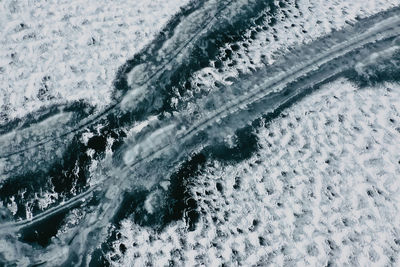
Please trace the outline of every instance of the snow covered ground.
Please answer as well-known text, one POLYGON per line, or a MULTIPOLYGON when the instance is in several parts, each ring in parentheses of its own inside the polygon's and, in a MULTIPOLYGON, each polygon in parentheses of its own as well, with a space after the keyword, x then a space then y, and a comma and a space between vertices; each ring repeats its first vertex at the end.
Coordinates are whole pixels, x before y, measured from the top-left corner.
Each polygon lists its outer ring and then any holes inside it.
POLYGON ((167 227, 161 234, 141 227, 128 220, 122 222, 121 239, 114 243, 115 252, 108 254, 110 259, 115 259, 116 265, 144 265, 163 266, 173 262, 178 265, 193 266, 198 264, 207 266, 236 265, 280 266, 297 265, 325 266, 331 264, 338 266, 384 266, 397 264, 400 247, 400 154, 398 148, 400 141, 400 84, 386 84, 382 86, 359 89, 344 78, 324 86, 317 92, 288 109, 278 118, 268 123, 262 128, 256 129, 260 148, 257 154, 241 163, 227 166, 216 161, 207 163, 207 167, 196 179, 191 187, 201 212, 201 219, 195 231, 187 232, 185 223, 180 221, 167 227))
MULTIPOLYGON (((196 202, 200 218, 193 231, 189 231, 185 220, 174 221, 159 232, 150 227, 139 226, 130 216, 121 221, 121 227, 113 225, 117 237, 111 240, 112 249, 104 250, 105 258, 116 266, 161 266, 174 264, 178 266, 257 265, 290 265, 385 266, 398 264, 400 247, 400 155, 398 147, 400 143, 400 84, 388 83, 360 88, 344 77, 323 85, 320 89, 283 111, 281 115, 254 130, 258 140, 258 150, 249 158, 236 164, 210 159, 187 188, 196 202)), ((5 0, 0 2, 0 128, 13 119, 23 117, 43 107, 82 100, 102 111, 110 103, 117 69, 150 42, 174 14, 178 13, 190 0, 81 1, 5 0)), ((303 43, 308 43, 364 18, 399 5, 398 0, 275 1, 277 10, 265 10, 265 15, 236 40, 225 44, 207 67, 194 71, 186 82, 191 84, 184 90, 175 90, 171 100, 173 109, 196 99, 200 92, 207 93, 218 90, 220 84, 230 85, 244 73, 248 74, 273 63, 292 48, 303 43)), ((8 257, 24 265, 31 260, 18 245, 9 246, 13 241, 0 240, 0 261, 8 257)), ((69 223, 79 225, 79 220, 85 216, 85 208, 71 209, 69 217, 52 240, 69 235, 69 223)), ((58 198, 57 192, 36 192, 40 205, 46 208, 58 198)), ((4 205, 14 215, 17 208, 13 197, 4 205)), ((30 247, 30 255, 40 252, 39 246, 23 243, 22 248, 30 247)), ((50 258, 57 254, 57 244, 52 243, 48 253, 50 258)), ((96 160, 91 168, 101 168, 102 160, 96 160)), ((63 256, 68 255, 68 249, 63 247, 63 256)), ((146 202, 149 211, 153 207, 146 202)))
POLYGON ((110 1, 105 0, 97 1, 61 0, 53 1, 39 0, 20 1, 6 0, 0 2, 0 125, 11 119, 22 117, 44 106, 82 99, 101 109, 110 103, 110 95, 113 88, 112 84, 118 68, 128 59, 138 52, 152 39, 167 22, 189 0, 177 1, 149 1, 145 0, 125 1, 116 0, 110 1))
MULTIPOLYGON (((112 84, 118 68, 148 43, 174 14, 190 0, 176 1, 122 1, 118 0, 108 1, 44 1, 25 1, 5 0, 0 3, 0 84, 0 125, 12 119, 22 117, 44 106, 82 99, 101 109, 110 103, 110 95, 113 89, 112 84)), ((280 8, 274 18, 267 17, 265 22, 267 26, 272 18, 276 24, 262 29, 250 29, 246 34, 245 40, 237 43, 239 50, 233 52, 232 60, 224 61, 222 74, 211 66, 196 73, 192 79, 192 85, 204 84, 204 89, 194 85, 195 90, 209 90, 213 85, 208 76, 213 75, 219 82, 225 82, 240 71, 247 71, 261 66, 262 61, 272 62, 278 51, 282 52, 292 45, 310 41, 352 22, 358 17, 365 17, 397 5, 397 0, 341 1, 304 1, 281 1, 280 8)), ((222 51, 230 48, 225 46, 222 51)))

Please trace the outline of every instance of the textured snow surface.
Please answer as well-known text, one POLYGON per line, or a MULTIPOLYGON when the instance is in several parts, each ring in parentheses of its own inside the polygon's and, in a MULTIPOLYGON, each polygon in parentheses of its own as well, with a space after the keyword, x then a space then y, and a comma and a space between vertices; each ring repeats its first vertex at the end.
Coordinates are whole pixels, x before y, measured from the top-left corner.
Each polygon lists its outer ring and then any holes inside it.
POLYGON ((183 222, 179 222, 166 228, 162 233, 158 234, 148 229, 139 227, 128 220, 123 221, 121 230, 122 238, 114 244, 117 257, 113 253, 108 256, 117 259, 115 263, 129 266, 151 264, 158 266, 172 262, 182 265, 202 264, 216 266, 221 264, 249 266, 253 264, 286 266, 294 264, 324 266, 330 263, 339 266, 383 266, 397 263, 400 246, 400 180, 400 155, 397 148, 400 143, 400 85, 390 84, 377 88, 358 89, 347 81, 341 79, 325 86, 320 90, 288 109, 280 116, 257 130, 260 149, 252 158, 234 166, 228 166, 215 162, 209 162, 202 175, 197 176, 191 189, 199 205, 201 219, 195 231, 187 232, 183 222))
POLYGON ((0 3, 0 124, 17 117, 21 117, 45 105, 83 99, 100 108, 110 103, 110 94, 113 88, 112 84, 117 70, 127 59, 131 57, 147 44, 162 27, 189 0, 177 1, 149 1, 145 0, 125 1, 116 0, 84 1, 59 0, 55 1, 38 0, 18 1, 5 0, 0 3))
MULTIPOLYGON (((125 61, 136 53, 153 38, 172 15, 190 0, 178 1, 116 1, 15 1, 7 0, 0 3, 0 83, 0 125, 11 119, 22 117, 44 106, 82 99, 101 109, 109 103, 116 71, 125 61)), ((247 31, 244 40, 221 49, 221 59, 227 53, 233 53, 232 59, 226 60, 222 59, 223 63, 220 67, 211 66, 196 73, 191 82, 194 90, 210 90, 214 85, 215 80, 224 83, 229 83, 229 78, 237 76, 238 71, 245 72, 261 66, 263 61, 271 63, 279 51, 283 51, 293 44, 307 42, 346 25, 358 17, 365 17, 399 4, 397 0, 355 1, 289 1, 281 1, 279 12, 274 18, 276 24, 271 24, 270 16, 258 27, 247 31)), ((179 102, 179 95, 172 103, 179 102)))
MULTIPOLYGON (((345 265, 378 266, 398 264, 400 245, 400 180, 400 156, 398 148, 400 144, 400 85, 388 83, 374 88, 358 88, 344 78, 330 83, 286 110, 277 118, 256 129, 259 149, 251 158, 237 164, 208 160, 206 166, 187 187, 197 204, 200 218, 193 231, 189 232, 185 221, 175 221, 157 233, 150 227, 141 227, 129 218, 104 230, 111 235, 116 231, 116 238, 108 236, 107 242, 112 242, 113 249, 105 249, 106 258, 117 266, 170 265, 174 263, 178 266, 257 265, 345 265)), ((82 100, 101 110, 111 102, 112 84, 118 68, 153 39, 167 21, 189 1, 149 1, 145 0, 127 1, 52 1, 38 0, 20 1, 0 0, 0 126, 15 118, 22 117, 44 106, 82 100)), ((198 92, 207 93, 220 88, 219 84, 230 85, 242 73, 249 73, 270 64, 299 44, 308 43, 356 21, 398 5, 398 0, 338 0, 332 1, 289 0, 276 2, 277 10, 265 10, 265 16, 236 41, 221 48, 216 59, 211 60, 209 66, 195 72, 179 86, 191 85, 184 90, 176 89, 171 104, 175 107, 197 101, 198 92)), ((28 252, 10 246, 7 239, 0 240, 4 249, 10 247, 14 254, 9 258, 26 260, 24 253, 45 258, 66 256, 69 248, 63 247, 56 251, 59 240, 70 234, 69 226, 65 223, 51 239, 50 249, 23 243, 28 252)), ((50 191, 33 192, 41 210, 49 207, 62 197, 50 187, 50 191)), ((78 226, 86 210, 77 208, 72 210, 65 222, 78 226)), ((13 216, 18 212, 17 200, 12 196, 6 206, 13 216)), ((102 161, 92 160, 89 171, 102 173, 102 161)), ((156 207, 148 198, 143 206, 151 215, 156 207)), ((25 201, 27 220, 34 216, 30 208, 33 202, 25 201)), ((82 135, 82 141, 87 144, 93 133, 89 132, 82 135)), ((148 121, 135 127, 131 132, 139 131, 148 121)), ((112 155, 109 141, 107 145, 107 157, 112 155)), ((88 155, 92 158, 96 150, 87 150, 88 155)), ((71 238, 76 244, 86 241, 71 238)))

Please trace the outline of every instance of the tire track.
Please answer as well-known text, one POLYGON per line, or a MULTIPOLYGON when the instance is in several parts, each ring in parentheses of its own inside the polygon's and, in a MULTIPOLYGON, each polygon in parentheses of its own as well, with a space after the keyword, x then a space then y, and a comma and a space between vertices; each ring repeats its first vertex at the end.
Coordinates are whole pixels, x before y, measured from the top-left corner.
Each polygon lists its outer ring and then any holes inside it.
MULTIPOLYGON (((186 143, 201 132, 206 132, 210 138, 210 132, 205 130, 226 117, 235 115, 253 103, 259 101, 271 94, 279 94, 289 84, 318 70, 320 67, 368 44, 386 40, 399 35, 400 29, 400 19, 397 8, 382 18, 376 17, 371 20, 375 25, 360 32, 360 26, 371 26, 371 23, 357 25, 349 30, 333 34, 329 39, 337 39, 354 34, 349 40, 344 40, 324 50, 328 38, 324 38, 295 52, 270 68, 265 68, 254 74, 242 78, 234 87, 238 88, 239 95, 234 93, 230 95, 226 93, 235 91, 234 89, 218 91, 214 94, 210 95, 196 106, 196 111, 208 114, 204 118, 193 122, 191 118, 194 117, 192 112, 179 114, 170 121, 161 125, 156 125, 149 136, 143 137, 127 145, 124 157, 126 166, 132 167, 144 161, 149 161, 168 148, 186 143), (320 48, 319 54, 308 54, 307 50, 313 52, 320 48), (305 62, 292 67, 292 62, 305 62), (165 138, 165 143, 155 140, 165 138), (206 106, 217 107, 214 111, 206 106), (227 101, 228 96, 233 99, 227 101), (160 132, 164 131, 164 138, 160 132), (218 105, 223 102, 227 104, 218 105), (246 92, 246 88, 251 89, 246 92)), ((332 76, 352 67, 358 61, 343 58, 344 68, 335 70, 331 75, 332 76)), ((216 135, 222 136, 232 134, 232 131, 224 132, 216 131, 216 135)), ((254 119, 244 119, 242 127, 254 119)), ((365 57, 369 53, 364 51, 365 57)), ((389 45, 384 43, 383 47, 389 45)), ((238 119, 237 123, 241 123, 238 119)))
MULTIPOLYGON (((162 83, 166 88, 173 86, 173 73, 179 73, 183 65, 188 71, 187 75, 195 71, 199 66, 195 64, 191 65, 193 55, 197 50, 214 42, 212 36, 221 32, 231 32, 233 37, 241 35, 232 31, 238 29, 247 29, 249 18, 256 16, 269 5, 271 1, 241 0, 220 1, 214 0, 206 1, 193 1, 171 20, 151 44, 146 47, 120 68, 114 82, 115 92, 113 104, 108 107, 100 113, 93 114, 93 108, 83 103, 72 103, 57 107, 50 113, 46 110, 28 116, 32 119, 27 118, 9 124, 1 130, 0 145, 3 149, 0 153, 0 181, 5 181, 8 187, 15 180, 27 179, 34 176, 38 176, 37 171, 47 172, 51 169, 60 168, 70 152, 79 148, 83 150, 88 148, 79 142, 82 135, 85 131, 94 132, 100 127, 105 128, 104 132, 118 131, 125 126, 129 127, 136 122, 142 121, 150 115, 158 115, 163 107, 154 105, 154 101, 161 103, 167 96, 166 92, 160 92, 157 87, 162 83), (145 92, 144 98, 139 101, 132 99, 132 91, 140 90, 145 92), (51 127, 47 127, 57 116, 62 119, 51 127)), ((205 59, 209 60, 208 55, 202 55, 205 59)), ((107 139, 107 135, 100 138, 107 139)), ((77 166, 82 169, 86 166, 77 166)))
MULTIPOLYGON (((346 62, 350 63, 351 59, 346 59, 346 55, 368 44, 383 42, 382 46, 378 44, 376 50, 392 46, 392 38, 400 35, 400 19, 397 8, 380 22, 373 31, 368 30, 353 38, 351 42, 345 42, 324 52, 315 59, 308 61, 302 66, 295 68, 286 76, 284 66, 274 66, 275 69, 284 69, 278 76, 259 85, 254 81, 252 86, 257 87, 257 90, 250 90, 251 94, 243 96, 239 100, 230 102, 225 106, 218 109, 205 119, 196 122, 189 128, 185 128, 181 123, 188 123, 187 115, 174 117, 166 123, 158 121, 148 127, 162 127, 149 132, 154 132, 149 136, 140 136, 139 141, 145 141, 146 145, 137 144, 132 148, 133 141, 122 147, 116 155, 118 159, 123 155, 133 150, 140 151, 130 155, 132 162, 126 162, 116 166, 113 175, 104 180, 115 183, 114 177, 125 177, 129 173, 137 171, 137 166, 158 158, 170 150, 180 153, 185 150, 178 147, 190 144, 193 138, 210 128, 213 124, 219 127, 222 123, 217 121, 229 116, 235 116, 242 111, 246 113, 246 107, 254 103, 260 102, 268 96, 267 102, 279 101, 272 107, 265 107, 265 110, 257 110, 249 117, 245 116, 244 122, 234 122, 241 126, 234 129, 228 127, 230 133, 268 112, 272 112, 282 104, 302 93, 301 91, 323 82, 333 76, 353 67, 355 63, 354 58, 361 59, 370 53, 368 49, 360 54, 355 53, 352 64, 339 67, 340 64, 346 62), (300 87, 287 96, 282 95, 286 87, 297 80, 314 72, 318 75, 318 69, 340 57, 342 57, 334 63, 336 67, 334 71, 320 75, 319 79, 309 79, 300 87), (150 153, 143 158, 140 154, 146 154, 146 146, 154 143, 162 145, 150 148, 150 153), (158 137, 168 142, 154 142, 158 137), (142 149, 138 150, 139 145, 142 149)), ((99 186, 106 188, 105 184, 99 184, 65 202, 62 206, 52 208, 30 220, 25 220, 14 223, 0 225, 0 229, 8 228, 12 226, 18 226, 17 229, 32 224, 56 213, 69 208, 88 196, 99 186)), ((266 69, 262 71, 249 79, 263 80, 264 75, 270 75, 266 69)), ((280 65, 286 66, 293 58, 289 56, 280 65)), ((228 132, 216 131, 220 135, 224 136, 228 132)), ((181 157, 174 157, 174 161, 179 162, 181 157)), ((186 156, 194 150, 187 149, 186 156)), ((310 44, 306 49, 316 44, 310 44)), ((301 52, 297 52, 295 58, 301 52)), ((235 86, 241 87, 241 83, 235 86)), ((125 185, 120 188, 127 188, 125 185)), ((194 142, 195 147, 198 142, 194 142)), ((209 134, 206 136, 214 136, 209 134)))
MULTIPOLYGON (((38 140, 35 144, 26 146, 22 149, 14 150, 11 147, 7 152, 2 151, 0 155, 0 159, 9 157, 44 145, 55 138, 61 138, 69 135, 78 133, 94 124, 98 123, 102 120, 106 120, 106 116, 114 113, 120 116, 125 112, 131 108, 135 108, 135 104, 141 104, 131 98, 136 98, 136 94, 128 95, 134 91, 139 87, 149 87, 144 90, 151 95, 153 92, 149 88, 154 87, 160 78, 166 81, 166 77, 159 77, 165 73, 162 72, 174 73, 175 69, 179 68, 180 64, 175 64, 190 55, 194 49, 200 46, 207 46, 209 35, 211 33, 221 31, 229 24, 228 21, 241 19, 251 17, 251 10, 267 6, 258 4, 256 0, 241 0, 219 1, 210 0, 206 1, 194 1, 179 14, 174 17, 157 38, 141 52, 132 59, 128 61, 125 65, 121 66, 114 83, 116 88, 115 102, 103 111, 88 118, 84 119, 76 126, 66 132, 59 133, 56 137, 52 138, 45 138, 38 140), (127 81, 127 76, 131 76, 129 84, 127 81), (222 18, 224 18, 224 22, 218 21, 222 18), (200 21, 204 23, 197 23, 200 21)), ((16 137, 3 136, 0 137, 0 143, 4 148, 8 147, 9 140, 16 137)), ((154 98, 154 96, 147 96, 149 98, 154 98)), ((15 131, 13 135, 18 135, 15 131)))
MULTIPOLYGON (((71 245, 72 251, 78 255, 88 255, 103 236, 111 219, 122 200, 121 192, 143 186, 150 189, 161 180, 156 173, 171 173, 171 166, 177 166, 182 159, 196 150, 220 140, 261 116, 272 112, 301 95, 307 90, 353 67, 359 61, 369 55, 370 51, 379 51, 393 47, 393 39, 400 35, 400 22, 399 9, 392 10, 363 21, 349 28, 296 50, 274 65, 258 71, 254 74, 242 77, 233 86, 209 95, 207 99, 200 100, 194 108, 208 115, 194 121, 192 112, 182 112, 164 121, 157 121, 149 125, 145 131, 139 133, 116 153, 115 164, 108 177, 100 184, 70 199, 61 206, 54 207, 36 216, 31 220, 26 220, 14 223, 0 224, 0 234, 8 234, 30 226, 65 210, 78 206, 96 190, 102 201, 97 209, 87 213, 73 238, 64 246, 71 245), (248 89, 248 92, 237 94, 237 89, 248 89), (231 98, 223 105, 219 105, 227 97, 231 98), (325 46, 332 43, 335 45, 327 48, 325 46), (293 66, 293 62, 300 62, 293 66), (351 40, 346 38, 352 36, 351 40)), ((80 258, 79 263, 85 260, 80 258)))

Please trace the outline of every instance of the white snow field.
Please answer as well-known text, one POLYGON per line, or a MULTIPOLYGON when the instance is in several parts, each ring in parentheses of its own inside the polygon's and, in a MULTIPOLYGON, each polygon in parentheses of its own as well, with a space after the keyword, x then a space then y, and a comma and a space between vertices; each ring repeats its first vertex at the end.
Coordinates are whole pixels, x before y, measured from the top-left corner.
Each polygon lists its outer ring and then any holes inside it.
POLYGON ((145 0, 125 1, 116 0, 84 1, 56 0, 58 1, 34 0, 20 1, 6 0, 0 3, 0 124, 14 118, 18 118, 47 105, 82 99, 101 108, 110 103, 110 95, 113 89, 112 84, 118 68, 148 43, 168 21, 189 0, 177 1, 149 1, 145 0))
POLYGON ((167 227, 161 234, 150 229, 139 227, 129 220, 122 221, 121 239, 114 243, 115 252, 108 255, 117 265, 134 266, 163 266, 173 262, 180 266, 218 266, 225 265, 262 266, 325 266, 331 264, 339 266, 384 266, 393 265, 397 262, 400 248, 400 155, 398 147, 400 143, 400 84, 386 84, 380 87, 359 89, 348 81, 341 79, 324 86, 320 90, 289 108, 279 117, 257 130, 260 148, 258 154, 239 164, 226 166, 217 162, 208 162, 207 167, 191 186, 201 213, 201 218, 195 231, 187 232, 185 223, 180 221, 167 227))
MULTIPOLYGON (((325 84, 319 89, 283 111, 281 115, 255 130, 259 143, 259 149, 255 155, 239 163, 229 164, 211 160, 188 188, 197 202, 200 218, 193 231, 189 231, 185 220, 174 221, 159 232, 149 227, 141 227, 129 218, 122 220, 120 229, 115 229, 117 237, 104 257, 116 266, 268 266, 394 266, 399 263, 400 236, 400 84, 392 83, 360 88, 343 77, 325 84)), ((0 4, 0 127, 17 118, 21 118, 43 107, 81 100, 86 101, 100 112, 112 102, 113 82, 118 68, 150 42, 174 14, 178 13, 190 0, 137 0, 133 1, 107 0, 90 1, 2 0, 0 4)), ((194 100, 197 93, 218 90, 217 84, 229 85, 243 73, 248 73, 273 63, 293 47, 313 41, 358 20, 398 6, 399 0, 299 0, 275 1, 279 7, 272 18, 267 15, 259 26, 249 29, 240 40, 222 47, 216 60, 211 61, 209 66, 197 71, 189 78, 190 89, 181 94, 178 89, 171 102, 172 107, 194 100)), ((37 198, 45 209, 59 196, 52 192, 38 192, 37 198)), ((28 265, 30 259, 17 247, 8 248, 11 260, 20 259, 19 263, 28 265)), ((84 217, 85 208, 71 210, 70 218, 84 217)), ((13 199, 7 207, 13 215, 18 211, 13 199)), ((56 242, 51 244, 48 255, 57 255, 56 242)), ((24 243, 26 251, 46 251, 24 243)), ((51 242, 65 235, 61 227, 51 242)), ((94 161, 91 167, 101 169, 101 161, 94 161)), ((0 251, 10 242, 0 240, 0 251)), ((153 207, 146 202, 149 211, 153 207)))
MULTIPOLYGON (((112 91, 112 83, 119 67, 148 43, 158 32, 171 16, 178 12, 190 0, 178 1, 143 0, 133 1, 78 1, 59 1, 31 0, 27 1, 5 0, 0 2, 0 125, 14 118, 20 118, 44 106, 82 99, 101 109, 110 103, 110 95, 112 91)), ((236 76, 238 71, 244 71, 261 66, 262 60, 272 63, 273 57, 292 45, 310 41, 352 22, 356 18, 365 17, 397 5, 398 0, 316 1, 301 0, 303 1, 283 1, 282 7, 276 17, 277 24, 259 33, 253 41, 250 29, 246 39, 238 43, 240 49, 234 52, 233 59, 238 62, 229 67, 230 61, 224 62, 224 73, 219 73, 211 66, 195 73, 191 84, 204 84, 206 88, 193 87, 197 90, 209 90, 213 85, 209 79, 212 74, 219 82, 226 82, 229 77, 236 76), (244 42, 249 48, 243 47, 244 42)))

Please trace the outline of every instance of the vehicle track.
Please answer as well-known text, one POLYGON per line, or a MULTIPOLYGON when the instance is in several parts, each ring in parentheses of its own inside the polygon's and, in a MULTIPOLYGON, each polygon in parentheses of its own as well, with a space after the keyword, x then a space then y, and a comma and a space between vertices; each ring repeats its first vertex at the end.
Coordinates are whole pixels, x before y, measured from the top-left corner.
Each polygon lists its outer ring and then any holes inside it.
MULTIPOLYGON (((345 32, 338 32, 331 35, 329 39, 340 39, 345 35, 352 37, 336 44, 326 49, 327 37, 312 44, 295 51, 273 66, 262 69, 255 73, 243 78, 233 85, 237 90, 231 89, 227 95, 227 91, 221 90, 209 95, 197 104, 196 109, 207 116, 197 121, 192 121, 193 112, 186 113, 182 112, 161 126, 157 123, 156 127, 166 128, 166 133, 172 135, 165 138, 168 142, 156 142, 149 139, 162 138, 159 134, 139 139, 146 140, 144 147, 137 139, 126 146, 127 154, 131 150, 138 151, 125 159, 125 164, 131 167, 155 157, 164 150, 172 146, 178 146, 186 142, 201 132, 207 132, 208 137, 212 136, 205 130, 228 116, 234 116, 255 102, 260 101, 269 95, 278 94, 289 84, 318 70, 323 65, 333 62, 339 66, 329 76, 333 76, 345 70, 353 67, 362 56, 356 55, 351 58, 347 58, 343 56, 368 44, 383 41, 381 45, 382 50, 391 45, 390 41, 385 44, 385 40, 398 36, 400 31, 400 18, 397 14, 397 8, 389 17, 381 20, 371 27, 360 31, 359 27, 353 27, 345 32), (319 50, 319 54, 306 54, 308 49, 312 52, 319 50), (303 63, 291 67, 293 61, 303 63), (338 62, 334 62, 339 56, 343 58, 338 62), (215 110, 206 107, 216 107, 215 110), (151 153, 145 153, 148 148, 151 153), (154 145, 162 143, 160 147, 154 145), (239 94, 231 93, 235 91, 239 94)), ((265 111, 256 111, 253 118, 244 118, 244 122, 236 120, 236 127, 227 129, 236 129, 244 126, 265 111)), ((225 132, 217 131, 214 135, 226 136, 234 133, 231 131, 225 132)), ((369 56, 369 51, 360 51, 364 57, 369 56)), ((160 131, 160 128, 154 128, 150 132, 160 131)), ((322 82, 319 80, 314 83, 322 82)))
MULTIPOLYGON (((195 1, 187 8, 188 10, 175 17, 155 40, 142 51, 126 64, 120 68, 119 75, 116 79, 116 83, 126 79, 126 76, 135 76, 137 81, 132 81, 126 85, 129 88, 124 88, 125 92, 119 94, 114 103, 101 112, 82 120, 74 127, 65 132, 62 132, 53 137, 36 140, 34 144, 26 146, 20 149, 13 150, 13 146, 8 149, 10 141, 16 136, 10 136, 10 133, 17 135, 18 126, 14 131, 10 130, 7 134, 0 135, 0 143, 5 149, 0 152, 0 159, 7 158, 44 145, 56 138, 62 138, 79 132, 99 122, 111 113, 119 113, 130 108, 135 108, 130 101, 129 95, 139 87, 146 86, 151 87, 155 85, 148 85, 157 81, 165 70, 172 73, 179 65, 176 61, 181 61, 191 53, 196 46, 207 45, 207 32, 212 31, 217 31, 223 29, 227 23, 217 23, 216 20, 222 17, 227 16, 224 20, 228 21, 234 16, 240 17, 247 12, 257 6, 257 1, 251 0, 241 0, 219 1, 209 0, 207 1, 195 1), (170 38, 165 38, 168 34, 170 38), (184 33, 181 29, 185 29, 184 33)), ((153 93, 146 87, 145 91, 149 94, 153 93)), ((138 104, 136 100, 133 104, 138 104)))
MULTIPOLYGON (((232 133, 257 118, 274 110, 306 89, 323 82, 333 76, 353 67, 359 60, 368 56, 370 50, 359 51, 350 59, 345 56, 366 45, 382 42, 374 49, 378 51, 392 46, 393 37, 400 36, 400 18, 396 9, 376 24, 374 29, 359 33, 351 39, 324 51, 313 59, 307 61, 303 64, 287 70, 285 66, 290 65, 290 61, 301 54, 301 50, 297 50, 292 56, 288 56, 271 68, 267 68, 247 77, 251 82, 252 90, 212 112, 204 119, 194 122, 190 121, 190 114, 179 115, 166 122, 156 121, 155 125, 148 125, 153 130, 148 132, 155 132, 159 130, 159 134, 147 136, 140 136, 140 141, 146 141, 145 147, 138 143, 130 141, 115 154, 118 158, 141 145, 140 154, 129 155, 134 160, 118 164, 115 168, 114 175, 127 178, 126 174, 137 170, 137 166, 153 160, 163 155, 169 148, 173 151, 180 153, 185 150, 185 157, 196 149, 195 148, 182 150, 180 146, 188 145, 196 135, 203 134, 204 130, 211 141, 215 141, 215 135, 220 135, 217 139, 232 133), (246 115, 242 121, 238 120, 234 123, 239 127, 231 128, 232 125, 222 126, 230 131, 206 131, 214 125, 218 128, 222 123, 217 121, 229 120, 229 115, 237 118, 237 113, 244 112, 253 103, 262 102, 265 97, 271 103, 271 99, 281 101, 273 106, 269 106, 262 110, 255 110, 251 116, 246 115), (298 89, 287 95, 282 94, 285 88, 301 78, 311 74, 317 72, 318 79, 309 79, 298 89), (330 63, 338 67, 323 75, 318 74, 318 69, 330 63), (274 69, 282 70, 279 74, 270 79, 263 79, 272 73, 274 69), (152 138, 160 138, 168 142, 152 142, 152 138), (184 123, 193 123, 193 126, 185 127, 184 123), (153 143, 160 144, 162 146, 150 147, 153 143), (154 130, 154 126, 162 128, 154 130), (347 65, 340 64, 346 61, 347 65), (163 127, 168 129, 163 131, 163 127)), ((10 229, 11 226, 18 230, 75 205, 87 197, 100 186, 105 187, 104 184, 99 183, 88 190, 72 198, 61 205, 45 211, 31 220, 22 220, 18 222, 1 224, 0 229, 10 229)), ((248 85, 249 81, 242 81, 232 86, 240 87, 244 83, 248 85)), ((103 181, 111 181, 115 183, 114 177, 110 176, 103 181)), ((317 40, 317 45, 325 45, 325 41, 317 40)), ((306 50, 315 45, 314 43, 302 48, 306 50)), ((226 96, 217 94, 211 98, 220 98, 226 96)), ((179 162, 182 157, 178 157, 174 160, 179 162)), ((200 145, 194 141, 194 146, 200 145)), ((301 56, 308 57, 307 53, 301 56)), ((345 34, 340 31, 340 35, 345 34)))
MULTIPOLYGON (((71 245, 73 251, 78 255, 90 254, 94 245, 103 238, 102 235, 122 200, 123 190, 132 190, 136 187, 146 187, 150 189, 158 184, 161 178, 156 174, 162 170, 165 175, 171 173, 171 166, 177 166, 185 158, 198 149, 223 140, 225 136, 234 134, 236 130, 264 115, 272 112, 314 87, 354 67, 356 63, 365 58, 372 52, 377 52, 399 46, 392 41, 400 35, 400 10, 396 8, 362 21, 350 27, 295 50, 274 64, 261 69, 250 75, 241 77, 231 86, 217 91, 198 101, 194 109, 206 115, 193 121, 193 110, 181 112, 163 121, 158 120, 149 124, 145 130, 133 136, 115 155, 114 164, 109 171, 109 176, 99 184, 63 203, 65 204, 49 209, 30 220, 0 224, 0 235, 18 231, 65 210, 78 206, 94 192, 103 197, 99 207, 87 213, 73 239, 63 245, 71 245)), ((97 118, 82 124, 82 128, 96 120, 97 118)))

